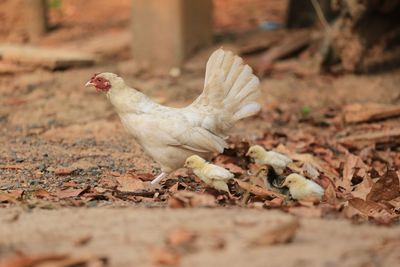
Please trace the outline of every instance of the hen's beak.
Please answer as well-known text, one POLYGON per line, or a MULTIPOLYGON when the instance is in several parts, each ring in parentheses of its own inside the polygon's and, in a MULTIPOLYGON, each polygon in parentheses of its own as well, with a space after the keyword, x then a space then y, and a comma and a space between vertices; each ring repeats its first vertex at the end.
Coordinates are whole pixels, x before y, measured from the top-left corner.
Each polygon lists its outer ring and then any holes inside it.
POLYGON ((85 87, 88 87, 95 86, 94 82, 93 84, 91 80, 89 80, 85 85, 85 87))

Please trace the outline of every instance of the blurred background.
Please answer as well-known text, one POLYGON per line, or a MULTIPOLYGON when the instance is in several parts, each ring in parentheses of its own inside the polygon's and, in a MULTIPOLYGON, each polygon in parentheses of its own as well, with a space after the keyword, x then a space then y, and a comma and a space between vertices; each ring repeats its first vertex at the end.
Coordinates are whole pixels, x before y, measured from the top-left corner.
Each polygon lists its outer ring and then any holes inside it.
MULTIPOLYGON (((203 90, 205 64, 210 54, 221 46, 243 57, 260 78, 262 111, 258 115, 239 123, 231 134, 230 147, 222 157, 231 160, 226 164, 245 174, 244 153, 250 144, 261 144, 268 149, 276 149, 283 153, 303 153, 321 164, 325 173, 333 173, 339 182, 346 176, 347 192, 340 182, 331 197, 342 196, 368 193, 372 183, 364 183, 383 175, 389 167, 399 170, 400 162, 400 0, 77 0, 0 0, 0 224, 0 258, 39 252, 79 253, 83 251, 107 256, 113 266, 136 266, 148 260, 149 245, 159 245, 169 229, 190 221, 205 238, 203 253, 194 254, 186 266, 209 266, 217 259, 232 266, 242 266, 251 262, 263 267, 266 259, 274 266, 384 266, 398 266, 398 227, 387 228, 368 225, 356 226, 333 218, 348 218, 359 223, 360 212, 349 212, 335 205, 335 213, 329 213, 326 206, 310 207, 300 206, 285 211, 304 218, 299 239, 287 246, 241 250, 247 243, 246 234, 257 236, 261 233, 252 225, 270 226, 272 220, 280 227, 282 213, 272 211, 273 203, 256 199, 244 207, 211 199, 221 209, 139 209, 171 206, 170 196, 178 190, 204 196, 204 186, 181 171, 166 182, 162 194, 128 195, 117 194, 123 177, 150 180, 159 170, 122 126, 118 116, 104 95, 84 86, 94 73, 107 71, 119 74, 128 85, 139 90, 164 105, 182 107, 192 102, 203 90), (392 258, 378 255, 387 245, 392 258), (114 207, 135 207, 128 211, 114 207), (233 219, 246 213, 248 218, 233 219)), ((383 215, 381 206, 363 209, 363 219, 383 215)), ((21 264, 8 266, 34 266, 21 264)))
MULTIPOLYGON (((1 19, 0 41, 5 43, 20 44, 35 44, 42 48, 58 47, 87 52, 74 62, 55 63, 49 68, 64 69, 78 65, 93 65, 90 54, 98 56, 101 61, 133 58, 141 67, 149 68, 153 71, 180 68, 198 52, 216 44, 223 45, 231 44, 236 52, 249 57, 249 61, 259 75, 263 76, 273 71, 289 70, 299 75, 304 75, 326 71, 337 73, 365 73, 384 70, 398 65, 400 56, 398 44, 399 34, 399 1, 371 0, 359 1, 351 0, 263 1, 259 0, 245 1, 239 0, 227 1, 223 0, 189 1, 133 1, 123 0, 110 3, 106 1, 52 0, 41 0, 11 1, 5 0, 0 3, 1 7, 1 19), (301 63, 288 59, 301 59, 301 63), (272 64, 284 59, 284 63, 272 64)), ((16 49, 12 52, 2 47, 2 58, 22 62, 28 62, 32 65, 47 65, 42 62, 35 62, 22 56, 8 56, 23 48, 16 49)), ((7 72, 7 68, 3 67, 2 73, 7 72)))

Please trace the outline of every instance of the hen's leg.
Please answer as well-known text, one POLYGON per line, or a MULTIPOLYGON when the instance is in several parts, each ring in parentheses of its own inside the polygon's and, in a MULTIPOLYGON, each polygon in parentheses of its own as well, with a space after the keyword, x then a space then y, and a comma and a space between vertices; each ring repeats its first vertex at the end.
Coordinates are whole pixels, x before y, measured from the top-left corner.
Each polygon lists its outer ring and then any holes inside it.
POLYGON ((150 182, 152 183, 150 184, 156 184, 160 182, 166 175, 167 177, 167 173, 163 172, 162 172, 150 182))

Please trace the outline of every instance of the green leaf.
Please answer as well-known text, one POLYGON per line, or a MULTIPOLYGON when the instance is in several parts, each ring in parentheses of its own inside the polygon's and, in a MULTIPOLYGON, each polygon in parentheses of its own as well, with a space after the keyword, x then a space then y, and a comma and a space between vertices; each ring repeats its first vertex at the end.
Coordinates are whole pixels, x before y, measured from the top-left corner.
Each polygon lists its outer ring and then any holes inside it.
POLYGON ((60 9, 61 7, 61 0, 48 0, 48 7, 51 9, 60 9))
POLYGON ((308 106, 306 105, 301 108, 301 112, 303 116, 308 116, 311 112, 311 108, 308 106))

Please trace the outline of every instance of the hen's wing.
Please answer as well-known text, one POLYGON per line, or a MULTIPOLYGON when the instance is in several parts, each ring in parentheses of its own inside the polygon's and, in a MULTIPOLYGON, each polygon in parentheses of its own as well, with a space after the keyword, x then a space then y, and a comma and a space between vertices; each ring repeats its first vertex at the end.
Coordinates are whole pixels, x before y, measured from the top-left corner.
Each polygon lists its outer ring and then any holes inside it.
POLYGON ((148 114, 142 114, 140 117, 141 130, 140 134, 144 142, 148 141, 150 136, 156 138, 156 142, 166 145, 180 147, 197 152, 216 152, 221 153, 226 145, 224 139, 214 134, 206 129, 195 124, 186 118, 179 109, 163 108, 162 112, 159 110, 155 110, 148 114))
POLYGON ((177 146, 197 152, 215 152, 222 153, 224 149, 227 145, 225 141, 220 137, 215 135, 209 131, 201 127, 193 127, 190 125, 186 125, 179 130, 173 129, 167 130, 172 138, 175 140, 167 145, 173 146, 177 146))
POLYGON ((190 105, 183 109, 186 116, 197 123, 201 127, 206 129, 217 135, 222 136, 231 128, 236 121, 254 115, 260 110, 260 106, 256 101, 260 94, 259 85, 259 79, 252 73, 252 69, 247 65, 244 64, 242 59, 231 52, 218 49, 210 57, 207 63, 206 70, 204 88, 202 94, 190 105))

